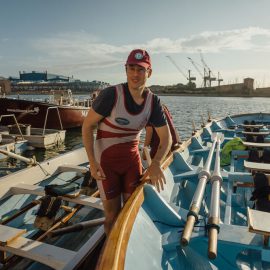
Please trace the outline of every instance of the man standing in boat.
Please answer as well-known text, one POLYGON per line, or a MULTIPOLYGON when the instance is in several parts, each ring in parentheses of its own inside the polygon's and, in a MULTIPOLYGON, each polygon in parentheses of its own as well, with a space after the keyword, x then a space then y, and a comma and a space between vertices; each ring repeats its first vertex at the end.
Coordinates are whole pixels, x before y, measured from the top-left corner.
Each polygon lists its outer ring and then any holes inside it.
POLYGON ((89 159, 91 175, 96 179, 102 201, 103 201, 105 217, 105 231, 107 235, 121 209, 122 201, 125 203, 137 186, 142 173, 142 166, 138 147, 141 131, 149 122, 155 128, 160 140, 160 144, 156 154, 147 170, 149 176, 152 184, 156 186, 157 190, 163 189, 165 178, 160 166, 171 146, 171 138, 168 126, 161 106, 160 99, 146 87, 147 79, 152 75, 151 60, 149 55, 146 50, 136 49, 131 52, 128 57, 125 65, 127 78, 127 83, 117 85, 103 90, 95 100, 83 124, 82 131, 83 142, 89 159), (96 139, 94 144, 94 129, 98 124, 96 139))

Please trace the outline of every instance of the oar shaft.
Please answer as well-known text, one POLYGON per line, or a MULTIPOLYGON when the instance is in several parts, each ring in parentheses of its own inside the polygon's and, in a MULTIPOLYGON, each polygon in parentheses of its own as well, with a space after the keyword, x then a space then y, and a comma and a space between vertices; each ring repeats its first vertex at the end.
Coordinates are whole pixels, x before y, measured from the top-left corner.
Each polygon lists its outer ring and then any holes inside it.
POLYGON ((210 167, 212 160, 213 155, 216 144, 216 138, 215 138, 211 147, 207 160, 203 169, 200 173, 199 176, 199 182, 193 197, 191 205, 183 233, 182 232, 181 243, 184 247, 185 246, 189 243, 191 236, 197 217, 199 213, 207 182, 210 177, 210 167))
POLYGON ((215 138, 210 149, 208 157, 204 166, 203 171, 209 172, 210 170, 210 168, 212 160, 213 155, 216 145, 217 139, 215 138))
POLYGON ((211 203, 209 216, 214 218, 219 218, 220 208, 220 182, 216 180, 212 184, 211 199, 211 203))
MULTIPOLYGON (((196 220, 195 216, 193 215, 189 215, 187 218, 187 219, 184 230, 182 234, 181 240, 181 244, 184 246, 187 246, 190 240, 191 236, 196 220)), ((190 209, 191 212, 191 209, 194 213, 198 213, 198 208, 197 208, 194 207, 190 209)))
POLYGON ((28 164, 32 165, 36 164, 36 161, 35 160, 31 158, 27 158, 11 152, 9 151, 5 151, 7 150, 0 149, 0 153, 1 153, 11 158, 13 158, 19 160, 28 164))
POLYGON ((198 208, 199 211, 201 204, 204 195, 205 189, 208 179, 207 175, 203 176, 199 179, 199 182, 193 197, 192 206, 198 208))
POLYGON ((104 218, 100 218, 98 219, 91 220, 89 221, 81 222, 77 224, 69 226, 65 228, 61 228, 50 232, 50 236, 57 236, 78 231, 92 227, 104 224, 104 218))
POLYGON ((217 147, 215 163, 214 171, 211 178, 212 188, 211 195, 210 212, 208 222, 209 229, 208 232, 209 237, 208 246, 208 255, 209 259, 215 259, 217 255, 217 250, 218 232, 219 228, 220 210, 220 189, 222 181, 222 177, 220 171, 220 137, 217 141, 217 147))

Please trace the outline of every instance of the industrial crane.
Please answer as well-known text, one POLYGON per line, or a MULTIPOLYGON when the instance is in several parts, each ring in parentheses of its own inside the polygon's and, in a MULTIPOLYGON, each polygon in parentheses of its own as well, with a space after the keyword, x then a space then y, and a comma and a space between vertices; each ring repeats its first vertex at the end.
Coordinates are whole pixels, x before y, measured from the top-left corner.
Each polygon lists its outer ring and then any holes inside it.
POLYGON ((185 74, 180 68, 177 64, 172 58, 171 56, 166 56, 177 69, 188 81, 188 85, 191 85, 192 81, 195 81, 196 79, 196 77, 191 77, 190 73, 192 72, 189 69, 188 72, 188 78, 185 74))
POLYGON ((204 84, 204 87, 206 87, 206 77, 202 73, 195 62, 194 62, 192 58, 188 57, 187 57, 190 61, 194 67, 201 76, 203 80, 204 84))
POLYGON ((222 80, 223 82, 223 80, 220 76, 220 72, 218 72, 218 77, 217 82, 218 80, 218 85, 219 87, 222 80))
POLYGON ((202 64, 204 65, 204 69, 205 77, 206 77, 208 82, 209 82, 209 85, 207 86, 211 87, 211 83, 212 81, 216 81, 216 77, 211 77, 211 73, 212 75, 213 73, 206 63, 203 57, 202 51, 200 50, 199 49, 202 64))

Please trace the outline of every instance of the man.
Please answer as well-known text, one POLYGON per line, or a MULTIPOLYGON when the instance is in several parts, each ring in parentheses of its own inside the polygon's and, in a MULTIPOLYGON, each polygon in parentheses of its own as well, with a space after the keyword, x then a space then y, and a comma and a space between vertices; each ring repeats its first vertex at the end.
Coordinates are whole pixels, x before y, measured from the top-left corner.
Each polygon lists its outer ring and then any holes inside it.
POLYGON ((160 167, 161 163, 168 152, 171 144, 171 140, 169 134, 169 129, 158 97, 151 92, 146 86, 146 82, 152 73, 151 62, 149 54, 145 50, 137 49, 131 52, 128 57, 125 65, 127 78, 127 83, 115 86, 102 90, 94 102, 83 124, 82 131, 83 142, 89 159, 91 175, 97 180, 97 183, 103 203, 105 216, 105 233, 108 234, 115 220, 121 209, 122 201, 125 203, 137 186, 142 173, 142 166, 138 148, 140 132, 145 127, 147 123, 151 123, 155 128, 160 139, 160 146, 155 157, 147 171, 153 185, 157 186, 158 192, 165 182, 165 178, 160 167), (96 139, 94 146, 94 130, 98 124, 96 139))

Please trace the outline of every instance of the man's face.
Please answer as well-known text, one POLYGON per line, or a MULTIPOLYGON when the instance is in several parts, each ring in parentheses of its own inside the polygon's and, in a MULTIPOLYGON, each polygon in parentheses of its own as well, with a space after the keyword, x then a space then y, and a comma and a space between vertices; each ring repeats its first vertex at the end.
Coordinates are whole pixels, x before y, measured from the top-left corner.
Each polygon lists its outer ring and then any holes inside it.
POLYGON ((144 88, 147 80, 151 75, 152 71, 151 69, 145 69, 144 67, 137 65, 128 65, 126 66, 127 80, 128 84, 130 89, 140 89, 144 88))

